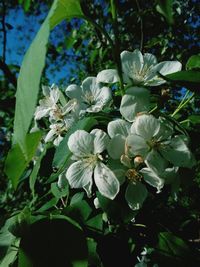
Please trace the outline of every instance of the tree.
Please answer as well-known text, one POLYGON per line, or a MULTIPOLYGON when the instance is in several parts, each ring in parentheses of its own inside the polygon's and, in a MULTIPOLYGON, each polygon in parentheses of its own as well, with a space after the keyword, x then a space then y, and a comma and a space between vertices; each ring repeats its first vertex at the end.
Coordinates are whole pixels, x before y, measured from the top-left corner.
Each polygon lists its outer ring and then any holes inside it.
MULTIPOLYGON (((5 161, 5 172, 9 181, 5 182, 1 203, 3 214, 1 236, 1 264, 17 266, 105 266, 195 266, 199 264, 198 240, 199 214, 198 200, 199 190, 199 146, 194 140, 199 137, 199 98, 198 94, 199 78, 199 57, 196 44, 198 22, 195 11, 196 1, 124 1, 63 1, 59 0, 54 2, 49 14, 31 45, 24 58, 18 78, 12 146, 5 161), (58 89, 57 85, 48 86, 48 80, 64 66, 66 62, 71 65, 71 71, 67 81, 60 80, 58 89), (38 92, 40 101, 36 109, 38 92), (193 232, 188 233, 189 227, 193 227, 193 232), (55 26, 55 34, 49 35, 55 26), (156 55, 159 65, 152 54, 156 55), (61 22, 67 19, 67 23, 61 22)), ((8 92, 16 85, 16 79, 5 59, 5 37, 6 33, 5 20, 5 7, 10 8, 4 1, 2 26, 4 45, 1 68, 5 76, 5 84, 10 86, 8 92)), ((45 9, 48 1, 41 5, 33 4, 29 1, 20 1, 26 12, 38 15, 38 10, 45 9)), ((12 121, 3 121, 10 132, 12 121)), ((7 102, 11 94, 5 93, 7 102)))

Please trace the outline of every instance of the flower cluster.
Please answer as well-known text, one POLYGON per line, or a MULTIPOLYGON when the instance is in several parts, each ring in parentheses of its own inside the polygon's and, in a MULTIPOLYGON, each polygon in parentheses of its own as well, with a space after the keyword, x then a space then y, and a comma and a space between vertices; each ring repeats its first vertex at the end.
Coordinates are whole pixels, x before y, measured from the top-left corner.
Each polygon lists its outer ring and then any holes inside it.
POLYGON ((153 186, 159 194, 165 183, 177 183, 179 170, 180 167, 190 168, 196 163, 188 147, 188 137, 176 129, 172 121, 162 114, 155 116, 150 113, 150 86, 158 86, 166 82, 161 76, 181 70, 181 63, 177 61, 167 61, 158 63, 154 55, 147 53, 143 55, 138 49, 133 52, 123 51, 121 55, 123 78, 125 93, 121 99, 120 108, 114 107, 113 94, 110 86, 114 83, 118 84, 119 80, 117 70, 113 69, 103 70, 95 77, 87 77, 80 86, 73 84, 68 86, 65 91, 66 97, 54 84, 51 88, 43 87, 44 99, 40 100, 39 105, 36 109, 35 116, 35 122, 44 117, 48 117, 50 123, 49 130, 44 138, 44 142, 53 141, 54 145, 58 146, 66 132, 82 118, 86 116, 93 116, 97 113, 102 112, 108 107, 118 112, 115 118, 106 113, 107 128, 99 123, 98 127, 88 132, 83 129, 75 130, 68 139, 68 148, 72 154, 71 160, 72 162, 66 170, 66 178, 72 188, 83 188, 89 197, 94 195, 96 189, 104 196, 113 200, 118 194, 122 185, 126 186, 125 193, 125 198, 130 208, 135 211, 140 208, 148 195, 148 185, 153 186))

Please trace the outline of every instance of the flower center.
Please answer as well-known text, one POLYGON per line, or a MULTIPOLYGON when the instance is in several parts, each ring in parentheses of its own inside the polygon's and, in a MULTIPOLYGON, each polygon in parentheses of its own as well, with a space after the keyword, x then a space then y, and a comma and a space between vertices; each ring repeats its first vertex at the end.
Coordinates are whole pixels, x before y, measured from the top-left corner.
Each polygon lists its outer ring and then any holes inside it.
POLYGON ((134 183, 138 181, 141 181, 142 179, 142 175, 139 173, 133 168, 134 169, 130 169, 126 172, 126 176, 128 179, 129 180, 134 183))
POLYGON ((85 96, 82 96, 83 101, 87 104, 91 106, 92 105, 96 102, 95 101, 94 95, 93 95, 89 92, 87 92, 83 95, 85 96))
POLYGON ((150 148, 150 149, 154 149, 157 150, 161 147, 161 143, 153 138, 151 140, 147 141, 147 143, 150 148))

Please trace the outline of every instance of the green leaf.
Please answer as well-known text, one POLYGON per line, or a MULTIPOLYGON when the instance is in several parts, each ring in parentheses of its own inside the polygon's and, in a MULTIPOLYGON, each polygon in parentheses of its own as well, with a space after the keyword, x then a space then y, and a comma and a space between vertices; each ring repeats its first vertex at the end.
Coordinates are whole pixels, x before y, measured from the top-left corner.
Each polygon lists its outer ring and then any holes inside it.
POLYGON ((189 58, 186 64, 186 69, 189 70, 196 69, 200 69, 200 54, 196 54, 198 55, 194 55, 189 58))
POLYGON ((173 14, 173 0, 157 0, 158 5, 157 3, 156 9, 160 14, 164 16, 166 20, 170 25, 174 23, 173 14))
POLYGON ((34 266, 40 267, 49 266, 62 266, 69 267, 67 266, 80 267, 87 267, 88 265, 87 259, 88 255, 87 250, 87 245, 85 237, 80 227, 76 222, 65 216, 51 216, 51 219, 46 218, 39 221, 31 225, 29 231, 21 240, 20 244, 20 248, 26 256, 30 259, 34 266))
POLYGON ((199 265, 196 261, 195 257, 193 257, 192 253, 189 248, 187 244, 180 238, 168 232, 160 232, 158 236, 158 243, 156 247, 155 254, 156 262, 158 263, 159 267, 160 265, 164 267, 173 266, 181 267, 184 266, 197 266, 199 265))
POLYGON ((41 213, 46 211, 50 209, 55 206, 58 202, 58 199, 54 197, 54 198, 51 199, 40 207, 37 211, 37 212, 41 213))
POLYGON ((18 216, 13 216, 7 220, 2 228, 1 227, 0 234, 0 266, 3 267, 9 267, 11 263, 15 260, 18 251, 17 250, 17 249, 12 247, 13 245, 18 246, 19 242, 19 239, 14 236, 9 230, 10 227, 14 224, 15 224, 16 218, 18 216))
POLYGON ((200 124, 200 115, 197 115, 193 114, 195 115, 190 115, 188 118, 189 121, 194 124, 200 124))
POLYGON ((57 147, 53 161, 53 166, 57 168, 59 168, 63 166, 71 156, 71 151, 69 151, 67 143, 70 135, 77 130, 80 129, 88 131, 91 130, 92 127, 97 124, 97 122, 94 118, 90 117, 86 117, 78 122, 75 126, 70 129, 63 139, 58 147, 57 147))
POLYGON ((51 191, 54 196, 58 199, 63 198, 61 197, 66 197, 68 195, 69 191, 69 187, 67 186, 64 188, 63 189, 59 188, 57 182, 53 183, 51 185, 51 191))
MULTIPOLYGON (((7 253, 0 263, 0 266, 3 267, 10 267, 11 265, 12 264, 13 264, 17 256, 18 250, 14 247, 10 246, 12 247, 9 247, 7 253)), ((19 240, 16 240, 12 245, 17 247, 19 244, 19 240)))
POLYGON ((24 153, 19 145, 20 144, 15 144, 10 150, 6 159, 5 166, 5 172, 8 177, 11 181, 14 188, 16 188, 18 184, 19 179, 32 159, 35 154, 36 151, 42 135, 41 132, 34 132, 36 133, 31 133, 26 135, 25 142, 25 149, 26 153, 24 153))
POLYGON ((63 213, 69 217, 72 218, 77 221, 81 222, 85 222, 88 218, 90 215, 92 211, 91 207, 89 205, 85 200, 80 200, 82 201, 77 202, 74 204, 69 206, 63 210, 63 213))
POLYGON ((32 172, 29 179, 29 184, 31 191, 34 197, 35 193, 35 188, 34 190, 36 179, 37 181, 37 176, 40 168, 41 162, 46 153, 46 149, 47 151, 46 146, 43 151, 41 153, 37 159, 32 171, 32 172))
POLYGON ((72 205, 80 201, 84 198, 84 192, 80 192, 75 194, 74 194, 71 199, 70 204, 71 205, 72 205))
POLYGON ((22 249, 19 249, 18 262, 18 267, 34 267, 33 263, 29 257, 28 257, 22 249))
POLYGON ((103 230, 103 225, 102 214, 99 214, 95 216, 88 220, 87 220, 86 224, 90 227, 94 229, 101 230, 103 230))
POLYGON ((24 6, 23 4, 25 12, 29 11, 31 3, 31 0, 24 0, 24 6))
POLYGON ((97 252, 97 243, 94 239, 90 238, 87 239, 88 251, 88 256, 89 266, 102 266, 101 261, 97 252))
POLYGON ((137 212, 134 211, 129 208, 127 203, 124 199, 120 199, 118 202, 117 199, 113 200, 111 200, 103 196, 98 192, 96 194, 99 201, 100 205, 103 210, 107 215, 109 218, 117 222, 121 222, 122 220, 125 222, 130 222, 131 218, 132 220, 133 218, 137 212))
POLYGON ((181 71, 166 75, 167 76, 161 76, 168 81, 185 87, 192 91, 193 91, 199 94, 200 92, 199 88, 200 84, 200 71, 189 70, 187 71, 181 71))
POLYGON ((14 128, 13 143, 18 143, 22 151, 26 150, 25 149, 25 137, 29 129, 35 109, 39 88, 41 75, 45 64, 45 58, 47 49, 47 45, 50 32, 54 27, 64 19, 69 18, 76 16, 83 16, 81 9, 79 0, 55 0, 47 17, 43 23, 40 29, 28 50, 23 60, 18 79, 16 98, 16 104, 14 124, 14 128))
POLYGON ((56 14, 54 15, 50 18, 50 22, 51 28, 55 27, 58 24, 63 20, 66 19, 70 19, 74 17, 78 17, 78 18, 83 16, 84 17, 80 4, 80 0, 59 0, 57 6, 56 10, 56 14))
POLYGON ((185 254, 187 254, 189 250, 189 249, 185 242, 181 239, 175 236, 171 233, 167 232, 161 232, 159 235, 158 248, 162 251, 160 252, 168 255, 175 256, 185 257, 185 254))

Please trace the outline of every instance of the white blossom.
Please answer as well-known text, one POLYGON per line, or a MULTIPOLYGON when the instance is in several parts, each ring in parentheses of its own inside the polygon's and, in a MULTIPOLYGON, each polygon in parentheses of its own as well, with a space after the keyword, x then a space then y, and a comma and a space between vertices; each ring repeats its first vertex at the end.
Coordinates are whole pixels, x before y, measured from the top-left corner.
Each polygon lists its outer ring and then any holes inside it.
POLYGON ((108 137, 106 133, 99 129, 93 129, 90 134, 83 130, 78 130, 71 135, 68 141, 68 146, 73 155, 73 157, 77 160, 71 164, 66 173, 66 178, 68 179, 69 183, 72 188, 84 188, 89 197, 91 195, 92 191, 93 180, 101 194, 110 199, 114 199, 119 191, 119 184, 118 180, 115 175, 103 162, 103 158, 101 154, 106 148, 108 141, 108 137))
POLYGON ((73 84, 67 87, 66 91, 65 91, 67 96, 72 99, 73 98, 77 99, 80 104, 82 109, 87 111, 88 112, 98 112, 102 110, 106 104, 108 104, 111 99, 112 94, 110 88, 106 87, 102 87, 97 81, 95 77, 88 77, 83 81, 81 86, 80 86, 73 84))
MULTIPOLYGON (((165 75, 173 73, 181 70, 182 66, 180 62, 176 61, 165 61, 158 63, 156 58, 153 54, 147 53, 143 54, 137 49, 132 52, 124 51, 120 54, 123 74, 123 79, 125 83, 137 86, 157 86, 167 82, 158 75, 160 74, 165 75)), ((97 76, 97 82, 112 83, 119 81, 119 78, 116 70, 112 69, 107 69, 109 70, 104 70, 100 72, 97 76)))
POLYGON ((172 130, 170 127, 166 127, 160 120, 151 115, 147 114, 143 114, 136 117, 131 129, 134 134, 129 135, 126 140, 126 145, 130 156, 135 156, 140 155, 145 161, 145 162, 150 168, 155 169, 159 172, 162 172, 170 163, 177 167, 186 167, 191 168, 195 162, 193 157, 185 141, 185 136, 181 135, 172 135, 172 130))

